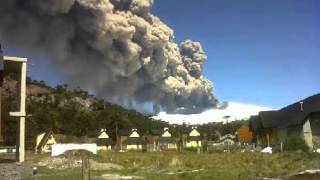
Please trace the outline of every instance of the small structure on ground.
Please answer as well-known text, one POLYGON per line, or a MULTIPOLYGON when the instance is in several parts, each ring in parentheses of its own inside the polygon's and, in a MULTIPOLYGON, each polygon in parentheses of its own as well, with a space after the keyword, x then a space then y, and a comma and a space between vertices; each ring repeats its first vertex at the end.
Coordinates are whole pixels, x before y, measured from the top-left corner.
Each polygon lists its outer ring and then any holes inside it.
POLYGON ((172 136, 173 135, 169 132, 169 128, 164 128, 164 130, 159 139, 159 146, 161 151, 176 151, 177 149, 177 145, 178 139, 172 136))
POLYGON ((51 152, 53 143, 54 144, 57 144, 56 139, 55 139, 53 131, 49 131, 45 133, 40 133, 36 138, 36 145, 35 149, 36 153, 47 152, 51 152))
POLYGON ((222 145, 231 145, 235 144, 236 140, 236 136, 232 134, 227 134, 225 135, 221 137, 220 136, 219 143, 222 145))
POLYGON ((146 139, 145 138, 140 136, 137 130, 138 129, 126 130, 128 129, 123 129, 118 132, 117 141, 117 145, 119 150, 121 151, 134 150, 139 150, 137 151, 143 150, 143 148, 147 143, 146 139))
POLYGON ((96 139, 97 149, 98 150, 110 150, 112 149, 113 141, 112 139, 108 134, 106 129, 102 129, 98 135, 96 139))
MULTIPOLYGON (((26 82, 27 62, 27 58, 23 58, 3 56, 1 48, 1 44, 0 47, 0 84, 2 88, 2 82, 3 76, 6 76, 8 74, 13 74, 11 73, 18 75, 19 79, 18 84, 18 90, 17 94, 19 98, 18 107, 18 109, 11 110, 15 112, 10 112, 9 115, 13 117, 17 117, 18 123, 16 149, 16 157, 17 161, 22 162, 24 161, 25 157, 25 128, 26 106, 26 82)), ((0 144, 3 139, 1 130, 4 128, 0 117, 0 144)), ((1 105, 0 107, 0 115, 1 113, 1 105)), ((1 92, 1 87, 0 89, 0 94, 1 92)), ((0 101, 1 103, 1 99, 0 97, 0 101)))
POLYGON ((128 137, 124 142, 125 147, 126 145, 126 150, 142 150, 144 144, 145 146, 146 142, 147 141, 143 140, 143 139, 139 134, 137 130, 138 129, 132 129, 132 131, 130 135, 128 137))
POLYGON ((163 129, 154 129, 150 130, 148 135, 147 137, 148 143, 147 147, 148 151, 176 151, 177 149, 177 145, 178 139, 174 137, 173 138, 170 132, 169 133, 169 128, 165 128, 163 129))
POLYGON ((202 146, 202 142, 201 144, 202 139, 200 134, 194 126, 191 131, 189 133, 186 139, 182 139, 186 142, 184 143, 186 148, 197 148, 202 146))
POLYGON ((107 130, 106 129, 102 129, 99 131, 89 131, 85 134, 87 135, 83 137, 83 143, 96 143, 97 145, 97 150, 111 150, 113 145, 114 144, 112 139, 107 132, 107 130))
POLYGON ((219 149, 224 148, 228 148, 228 146, 234 145, 236 141, 236 136, 232 134, 227 134, 225 135, 220 137, 219 140, 215 141, 209 141, 207 142, 208 148, 212 149, 221 148, 219 149))

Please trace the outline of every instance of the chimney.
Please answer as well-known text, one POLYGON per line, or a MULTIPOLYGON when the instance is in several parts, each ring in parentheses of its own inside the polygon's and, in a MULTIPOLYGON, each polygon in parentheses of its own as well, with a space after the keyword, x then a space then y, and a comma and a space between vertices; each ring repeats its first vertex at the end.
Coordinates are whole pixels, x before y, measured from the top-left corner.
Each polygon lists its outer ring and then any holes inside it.
POLYGON ((303 111, 304 111, 303 107, 303 103, 305 102, 301 101, 300 104, 300 110, 303 111))

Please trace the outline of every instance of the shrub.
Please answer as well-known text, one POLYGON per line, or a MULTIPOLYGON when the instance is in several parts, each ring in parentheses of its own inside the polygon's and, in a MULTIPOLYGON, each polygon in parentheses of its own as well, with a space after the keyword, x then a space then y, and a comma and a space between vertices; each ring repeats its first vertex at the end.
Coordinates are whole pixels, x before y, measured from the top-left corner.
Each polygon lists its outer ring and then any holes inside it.
POLYGON ((197 152, 198 148, 196 147, 185 147, 184 150, 186 151, 193 152, 197 152))
POLYGON ((214 153, 223 153, 223 149, 217 148, 212 148, 208 150, 208 152, 209 154, 214 153))
POLYGON ((87 157, 91 157, 89 158, 93 157, 98 156, 89 151, 80 149, 81 150, 69 150, 64 153, 61 155, 59 156, 73 159, 75 158, 78 159, 76 158, 87 157))
POLYGON ((283 146, 284 151, 301 151, 308 152, 310 150, 309 147, 308 147, 303 139, 299 137, 291 137, 287 139, 284 144, 284 148, 283 146))

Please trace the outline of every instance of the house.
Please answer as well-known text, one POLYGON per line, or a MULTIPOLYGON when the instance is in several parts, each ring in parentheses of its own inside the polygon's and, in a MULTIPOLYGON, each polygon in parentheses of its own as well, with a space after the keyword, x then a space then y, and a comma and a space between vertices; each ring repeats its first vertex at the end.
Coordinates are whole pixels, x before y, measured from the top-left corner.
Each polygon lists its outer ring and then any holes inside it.
POLYGON ((37 135, 36 141, 36 145, 35 149, 36 153, 47 152, 51 152, 53 143, 54 144, 57 144, 56 140, 52 131, 49 131, 45 133, 39 133, 41 134, 37 135))
POLYGON ((101 130, 96 138, 97 150, 111 150, 112 148, 113 142, 112 138, 108 136, 106 129, 101 129, 101 130))
POLYGON ((148 134, 147 139, 148 142, 147 147, 148 151, 170 151, 174 150, 175 152, 177 149, 177 145, 178 139, 174 137, 173 138, 170 132, 169 133, 169 128, 166 128, 162 129, 151 129, 148 134))
POLYGON ((117 144, 118 148, 120 151, 135 150, 143 150, 145 146, 147 143, 145 138, 140 136, 136 128, 131 130, 120 130, 118 133, 117 140, 117 144))
POLYGON ((202 146, 201 141, 202 139, 200 134, 194 126, 192 129, 185 140, 185 143, 184 143, 186 148, 191 148, 195 147, 197 148, 202 146))
POLYGON ((265 111, 259 112, 258 116, 252 116, 250 119, 250 130, 253 132, 256 139, 256 144, 264 146, 269 146, 284 143, 288 138, 293 137, 299 137, 303 139, 310 148, 318 148, 314 146, 319 144, 320 128, 320 94, 315 94, 317 95, 312 96, 283 108, 277 111, 265 111))
POLYGON ((160 137, 159 140, 159 147, 161 151, 173 151, 171 150, 176 151, 177 149, 177 147, 178 139, 174 137, 171 136, 173 135, 169 132, 169 128, 164 128, 163 132, 160 137))

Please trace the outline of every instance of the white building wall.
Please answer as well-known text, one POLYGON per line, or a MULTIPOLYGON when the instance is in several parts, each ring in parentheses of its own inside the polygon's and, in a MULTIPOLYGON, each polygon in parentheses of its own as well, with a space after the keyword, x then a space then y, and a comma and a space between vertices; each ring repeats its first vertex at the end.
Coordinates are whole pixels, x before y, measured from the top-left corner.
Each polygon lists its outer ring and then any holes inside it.
POLYGON ((53 146, 52 144, 52 149, 51 156, 57 156, 62 154, 69 150, 86 150, 95 154, 97 153, 97 145, 95 144, 54 144, 53 146))
POLYGON ((305 142, 310 149, 313 149, 313 140, 311 127, 309 119, 304 123, 303 127, 302 134, 301 134, 303 138, 305 141, 305 142))

